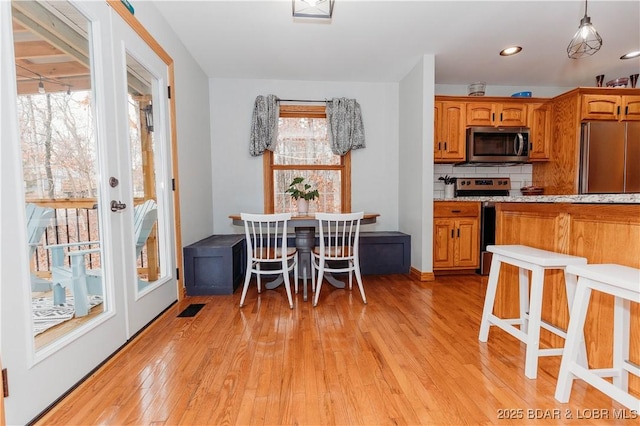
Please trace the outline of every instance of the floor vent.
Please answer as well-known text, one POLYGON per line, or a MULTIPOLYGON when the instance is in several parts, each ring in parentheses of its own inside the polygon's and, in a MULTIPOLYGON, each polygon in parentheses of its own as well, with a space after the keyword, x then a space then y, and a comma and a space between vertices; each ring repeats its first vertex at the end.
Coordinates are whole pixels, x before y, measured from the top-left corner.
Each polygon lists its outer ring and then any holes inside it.
POLYGON ((206 305, 204 304, 191 304, 181 312, 178 316, 179 317, 193 317, 206 305))

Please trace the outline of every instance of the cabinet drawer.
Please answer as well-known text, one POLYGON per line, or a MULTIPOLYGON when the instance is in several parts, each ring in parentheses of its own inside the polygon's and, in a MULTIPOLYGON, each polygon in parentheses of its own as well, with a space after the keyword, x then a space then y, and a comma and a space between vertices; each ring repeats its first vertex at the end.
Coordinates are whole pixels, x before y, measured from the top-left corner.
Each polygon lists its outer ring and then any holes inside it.
POLYGON ((480 211, 480 202, 448 202, 434 202, 434 217, 479 217, 480 211))

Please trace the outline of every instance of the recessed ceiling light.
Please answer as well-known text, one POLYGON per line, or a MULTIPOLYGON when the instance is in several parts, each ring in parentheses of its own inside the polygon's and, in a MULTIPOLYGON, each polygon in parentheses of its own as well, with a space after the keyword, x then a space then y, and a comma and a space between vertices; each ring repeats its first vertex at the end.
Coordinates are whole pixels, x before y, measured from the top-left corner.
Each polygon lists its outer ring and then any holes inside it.
POLYGON ((640 56, 640 51, 632 51, 620 57, 620 59, 630 59, 635 58, 640 56))
POLYGON ((500 55, 503 56, 509 56, 514 55, 522 51, 522 47, 518 46, 510 46, 500 51, 500 55))

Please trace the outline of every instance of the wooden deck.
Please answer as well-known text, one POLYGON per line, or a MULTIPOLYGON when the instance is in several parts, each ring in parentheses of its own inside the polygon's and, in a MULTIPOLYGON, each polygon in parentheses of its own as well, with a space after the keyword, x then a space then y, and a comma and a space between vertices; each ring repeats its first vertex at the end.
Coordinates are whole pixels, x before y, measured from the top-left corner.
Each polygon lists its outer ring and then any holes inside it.
POLYGON ((302 301, 301 293, 295 296, 295 309, 289 309, 283 287, 257 294, 255 284, 250 288, 244 309, 238 307, 240 291, 230 296, 189 297, 175 305, 102 368, 35 423, 39 425, 99 424, 190 425, 232 424, 239 425, 319 424, 366 425, 397 424, 425 425, 538 424, 569 424, 573 425, 634 424, 639 420, 615 420, 616 415, 630 417, 635 415, 583 382, 575 382, 569 404, 562 404, 553 399, 560 357, 541 357, 537 381, 524 377, 524 345, 503 331, 491 329, 488 344, 477 341, 487 277, 471 276, 440 277, 434 282, 418 282, 405 275, 365 276, 368 305, 363 304, 358 292, 324 287, 318 307, 302 301), (180 318, 176 315, 192 302, 207 304, 194 318, 180 318))

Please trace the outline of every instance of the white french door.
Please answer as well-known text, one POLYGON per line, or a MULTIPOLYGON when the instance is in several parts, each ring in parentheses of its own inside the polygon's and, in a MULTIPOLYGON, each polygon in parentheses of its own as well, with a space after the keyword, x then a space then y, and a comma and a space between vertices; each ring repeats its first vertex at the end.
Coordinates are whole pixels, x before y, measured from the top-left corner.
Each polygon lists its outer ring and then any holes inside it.
POLYGON ((0 151, 0 346, 3 364, 8 371, 9 397, 4 398, 7 424, 23 424, 30 421, 108 357, 140 329, 177 299, 172 218, 167 85, 167 68, 106 2, 67 1, 45 2, 0 2, 0 151), (75 312, 74 321, 58 326, 53 338, 39 344, 40 336, 34 336, 34 293, 44 281, 44 296, 57 290, 75 312), (93 242, 75 254, 64 251, 66 260, 57 269, 51 264, 39 270, 38 261, 51 262, 53 248, 74 245, 48 239, 51 228, 66 231, 66 238, 93 242), (28 204, 56 210, 53 220, 46 215, 44 238, 30 245, 24 232, 31 224, 24 213, 28 204), (26 51, 15 42, 20 38, 33 45, 47 41, 56 54, 25 62, 26 51), (148 232, 138 231, 138 212, 147 200, 154 205, 148 232), (101 303, 87 312, 76 302, 86 290, 101 303), (78 213, 60 216, 61 204, 71 199, 78 213), (147 105, 152 128, 141 129, 147 110, 139 110, 147 105), (27 135, 33 135, 35 142, 25 150, 27 135), (143 248, 136 248, 136 238, 142 235, 143 248), (152 159, 153 169, 138 167, 152 159), (73 264, 73 260, 86 253, 85 261, 73 264), (85 226, 93 228, 83 237, 80 231, 85 226), (39 131, 43 119, 49 132, 39 131), (44 132, 45 149, 38 143, 44 132), (68 70, 67 74, 53 74, 57 70, 68 70), (47 155, 36 155, 41 147, 47 155), (46 65, 53 60, 61 61, 56 65, 46 65), (56 277, 54 270, 65 271, 56 277), (50 24, 49 31, 40 30, 50 24))
POLYGON ((175 246, 172 201, 170 131, 168 87, 168 67, 140 36, 133 31, 129 25, 120 19, 114 19, 114 56, 115 68, 119 71, 116 76, 116 96, 119 107, 120 120, 131 124, 119 128, 120 140, 129 141, 129 151, 122 150, 121 164, 126 164, 129 175, 127 179, 127 197, 136 208, 127 225, 132 225, 133 240, 146 241, 144 251, 130 244, 126 254, 127 271, 134 271, 127 281, 136 284, 126 286, 126 294, 128 337, 132 336, 154 318, 166 307, 177 300, 176 266, 173 251, 175 246), (157 219, 146 221, 134 212, 150 200, 155 203, 156 211, 153 215, 157 219))

